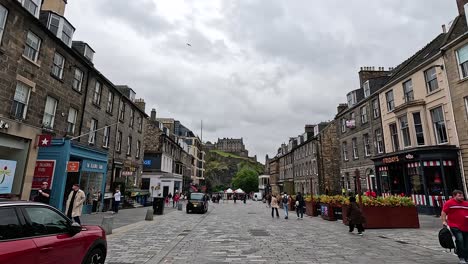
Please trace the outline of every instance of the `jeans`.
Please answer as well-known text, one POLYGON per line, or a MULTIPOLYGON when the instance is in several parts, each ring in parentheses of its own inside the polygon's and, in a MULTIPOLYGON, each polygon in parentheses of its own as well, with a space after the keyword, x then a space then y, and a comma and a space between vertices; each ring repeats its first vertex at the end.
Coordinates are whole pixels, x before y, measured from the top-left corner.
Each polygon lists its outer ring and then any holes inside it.
POLYGON ((116 214, 117 212, 118 214, 119 208, 120 201, 114 201, 114 206, 113 210, 116 214))
POLYGON ((456 252, 459 258, 463 258, 464 259, 468 258, 468 232, 463 232, 458 229, 459 228, 451 228, 451 230, 456 239, 456 248, 457 248, 456 252))
POLYGON ((362 233, 364 230, 364 228, 362 224, 351 224, 350 222, 349 227, 349 232, 353 232, 356 225, 358 232, 358 233, 362 233))
POLYGON ((297 206, 296 209, 297 217, 299 217, 303 218, 303 215, 304 211, 302 206, 297 206))
POLYGON ((287 203, 283 203, 283 207, 285 216, 287 219, 288 215, 288 204, 287 203))
POLYGON ((272 206, 271 210, 272 208, 271 214, 273 218, 274 216, 274 212, 276 209, 276 216, 279 217, 279 215, 278 208, 273 208, 272 206))

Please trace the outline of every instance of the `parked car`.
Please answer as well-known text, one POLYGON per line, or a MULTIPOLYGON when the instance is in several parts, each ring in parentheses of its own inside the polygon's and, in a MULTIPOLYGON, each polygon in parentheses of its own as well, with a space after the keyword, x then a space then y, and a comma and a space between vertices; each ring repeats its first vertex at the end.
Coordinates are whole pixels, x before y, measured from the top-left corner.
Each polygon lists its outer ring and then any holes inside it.
POLYGON ((190 193, 188 199, 188 201, 186 207, 186 212, 189 213, 193 212, 206 213, 208 210, 208 200, 209 200, 208 196, 203 193, 190 193))
POLYGON ((19 264, 65 263, 70 264, 103 264, 106 258, 107 250, 106 236, 104 230, 98 226, 82 226, 73 222, 62 213, 56 209, 48 205, 38 203, 22 201, 10 201, 0 200, 0 263, 19 264))

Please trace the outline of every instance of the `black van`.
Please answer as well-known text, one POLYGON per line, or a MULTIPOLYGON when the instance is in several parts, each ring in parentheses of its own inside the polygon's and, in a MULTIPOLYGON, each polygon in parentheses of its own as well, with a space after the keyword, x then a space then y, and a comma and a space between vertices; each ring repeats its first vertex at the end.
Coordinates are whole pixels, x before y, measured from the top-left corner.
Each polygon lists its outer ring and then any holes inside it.
POLYGON ((186 212, 189 213, 193 212, 206 213, 208 210, 208 199, 209 199, 207 195, 203 193, 190 193, 188 199, 186 200, 188 200, 186 208, 186 212))

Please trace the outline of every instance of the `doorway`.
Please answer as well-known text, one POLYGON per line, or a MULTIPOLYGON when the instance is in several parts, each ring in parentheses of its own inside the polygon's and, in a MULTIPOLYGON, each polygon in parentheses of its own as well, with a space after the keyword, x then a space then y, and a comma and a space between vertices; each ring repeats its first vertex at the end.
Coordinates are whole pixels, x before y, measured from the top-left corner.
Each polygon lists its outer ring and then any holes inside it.
MULTIPOLYGON (((78 172, 68 172, 67 175, 67 179, 63 195, 64 196, 63 203, 63 210, 66 210, 66 205, 69 194, 71 191, 74 184, 79 184, 80 182, 80 173, 78 172)), ((80 188, 83 188, 81 185, 80 188)))
POLYGON ((168 196, 169 192, 169 186, 164 186, 163 189, 163 196, 164 198, 168 196))

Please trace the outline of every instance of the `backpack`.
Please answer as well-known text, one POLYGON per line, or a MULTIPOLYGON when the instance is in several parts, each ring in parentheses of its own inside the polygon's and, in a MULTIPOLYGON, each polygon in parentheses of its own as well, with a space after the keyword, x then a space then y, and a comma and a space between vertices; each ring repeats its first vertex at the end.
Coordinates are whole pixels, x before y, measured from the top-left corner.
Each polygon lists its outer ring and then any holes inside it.
POLYGON ((285 204, 289 203, 288 202, 288 199, 285 195, 282 199, 282 203, 285 204))
POLYGON ((438 236, 440 245, 444 248, 447 249, 454 249, 455 247, 451 232, 448 228, 444 226, 439 232, 438 236))

